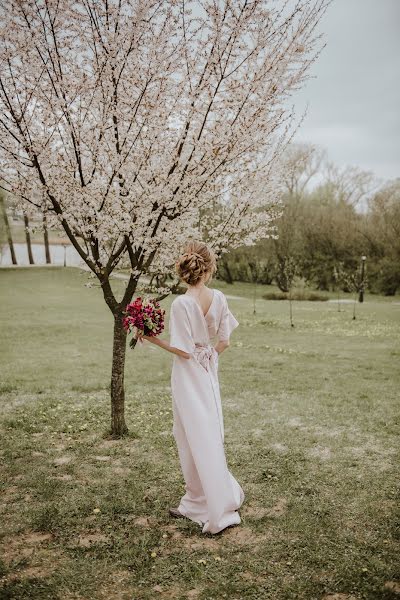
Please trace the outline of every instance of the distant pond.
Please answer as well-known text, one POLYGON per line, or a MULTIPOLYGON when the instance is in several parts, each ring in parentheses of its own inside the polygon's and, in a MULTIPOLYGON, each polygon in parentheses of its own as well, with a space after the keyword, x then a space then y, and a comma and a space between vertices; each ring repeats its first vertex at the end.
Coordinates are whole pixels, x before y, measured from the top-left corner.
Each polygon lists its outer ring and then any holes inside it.
MULTIPOLYGON (((66 260, 66 266, 77 266, 82 264, 82 260, 76 250, 72 245, 51 244, 49 245, 50 251, 51 263, 57 265, 64 265, 64 253, 66 260)), ((25 243, 14 243, 14 249, 18 265, 25 266, 29 266, 29 261, 27 247, 25 243)), ((46 265, 45 252, 45 248, 44 244, 32 243, 32 252, 34 261, 36 265, 46 265)), ((2 246, 0 254, 0 265, 5 266, 12 265, 11 255, 8 243, 2 246)))

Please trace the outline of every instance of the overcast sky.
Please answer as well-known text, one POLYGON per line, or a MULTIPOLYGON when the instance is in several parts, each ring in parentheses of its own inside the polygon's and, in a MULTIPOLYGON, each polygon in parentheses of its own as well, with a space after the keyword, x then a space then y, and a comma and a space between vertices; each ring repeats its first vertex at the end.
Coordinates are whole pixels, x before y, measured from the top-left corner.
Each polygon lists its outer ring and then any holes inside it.
POLYGON ((296 111, 299 115, 308 104, 308 114, 295 140, 311 142, 325 148, 330 159, 338 165, 354 165, 374 172, 379 178, 386 179, 400 177, 400 0, 334 0, 319 25, 320 31, 325 33, 326 46, 310 72, 317 77, 307 81, 304 88, 293 97, 296 111))

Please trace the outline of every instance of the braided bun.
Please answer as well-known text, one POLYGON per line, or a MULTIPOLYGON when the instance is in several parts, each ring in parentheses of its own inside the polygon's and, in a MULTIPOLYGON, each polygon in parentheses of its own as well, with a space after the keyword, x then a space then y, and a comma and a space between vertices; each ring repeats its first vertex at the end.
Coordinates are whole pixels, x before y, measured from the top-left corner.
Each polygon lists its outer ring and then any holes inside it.
POLYGON ((176 264, 176 269, 179 276, 187 285, 195 285, 202 279, 205 274, 209 274, 209 279, 216 271, 216 260, 214 252, 203 242, 191 241, 184 246, 184 251, 179 258, 176 264))

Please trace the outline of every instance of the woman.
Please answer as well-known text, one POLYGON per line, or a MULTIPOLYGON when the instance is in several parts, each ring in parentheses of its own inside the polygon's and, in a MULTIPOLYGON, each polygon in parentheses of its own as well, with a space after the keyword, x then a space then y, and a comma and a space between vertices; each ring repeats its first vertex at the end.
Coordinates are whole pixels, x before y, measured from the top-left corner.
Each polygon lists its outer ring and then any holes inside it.
POLYGON ((171 307, 169 328, 171 342, 146 336, 141 337, 174 354, 171 381, 173 403, 173 434, 177 445, 186 491, 177 508, 170 508, 170 515, 177 517, 186 517, 202 526, 202 532, 215 534, 242 521, 238 511, 244 500, 244 491, 228 469, 224 449, 224 428, 218 377, 218 357, 229 345, 229 338, 233 329, 238 326, 238 322, 229 310, 225 296, 221 291, 209 289, 206 285, 216 270, 215 254, 204 243, 193 241, 187 244, 176 265, 179 276, 188 288, 186 292, 173 300, 171 307), (211 339, 215 336, 219 337, 216 346, 211 345, 211 339))

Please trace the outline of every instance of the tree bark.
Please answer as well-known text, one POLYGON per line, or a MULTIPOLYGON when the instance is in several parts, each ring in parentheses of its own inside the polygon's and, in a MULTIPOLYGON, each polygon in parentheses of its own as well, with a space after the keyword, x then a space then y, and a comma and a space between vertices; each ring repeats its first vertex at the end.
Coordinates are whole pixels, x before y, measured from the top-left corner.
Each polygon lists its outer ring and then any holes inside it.
POLYGON ((8 218, 4 201, 3 197, 0 193, 0 202, 3 215, 4 223, 5 223, 6 233, 12 261, 12 264, 17 265, 17 261, 14 248, 12 237, 11 230, 8 218))
POLYGON ((25 232, 27 248, 29 261, 30 264, 34 264, 30 234, 29 229, 28 231, 29 223, 29 219, 26 213, 24 212, 23 216, 24 220, 25 232))
POLYGON ((277 285, 281 292, 285 293, 289 293, 289 288, 287 284, 287 280, 285 276, 281 271, 281 269, 280 268, 276 274, 275 279, 277 285))
POLYGON ((120 437, 127 433, 128 429, 125 422, 124 411, 125 398, 124 385, 124 373, 126 349, 126 340, 127 334, 122 325, 122 313, 118 309, 114 314, 114 325, 113 348, 111 386, 111 435, 114 437, 120 437))
POLYGON ((221 261, 223 267, 225 271, 225 275, 224 280, 229 284, 233 284, 233 278, 227 260, 223 258, 221 261))
POLYGON ((51 264, 51 260, 49 244, 49 239, 48 235, 47 222, 46 213, 47 212, 43 211, 43 228, 44 240, 45 250, 46 264, 51 264))

